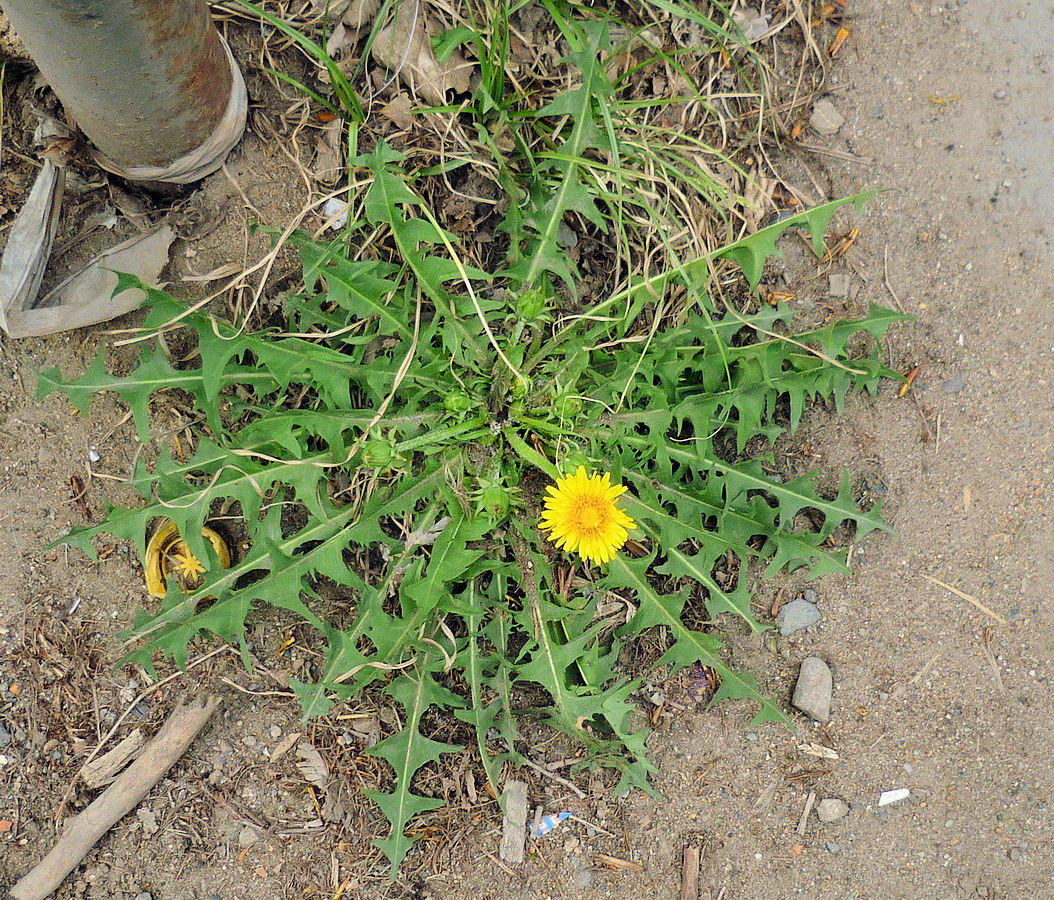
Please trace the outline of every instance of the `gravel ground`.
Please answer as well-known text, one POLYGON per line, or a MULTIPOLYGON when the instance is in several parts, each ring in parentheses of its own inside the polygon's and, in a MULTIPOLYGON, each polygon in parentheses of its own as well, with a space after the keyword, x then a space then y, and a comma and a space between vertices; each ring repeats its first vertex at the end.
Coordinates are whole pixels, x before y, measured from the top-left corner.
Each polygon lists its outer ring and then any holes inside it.
MULTIPOLYGON (((806 136, 823 151, 810 156, 802 184, 834 197, 871 185, 888 189, 856 220, 861 238, 823 287, 852 301, 898 302, 919 318, 890 337, 891 365, 920 373, 904 399, 890 386, 876 399, 853 399, 841 416, 813 410, 791 452, 810 468, 866 471, 894 517, 895 534, 869 536, 853 553, 853 574, 806 585, 790 579, 763 588, 794 597, 810 588, 821 619, 783 636, 733 639, 735 664, 756 672, 766 691, 790 701, 802 659, 819 656, 834 676, 829 722, 799 718, 797 735, 772 726, 746 728, 742 707, 687 712, 666 720, 654 739, 658 796, 610 800, 597 784, 575 799, 556 781, 530 799, 549 811, 570 808, 580 817, 533 847, 524 866, 506 872, 496 862, 499 823, 483 805, 453 811, 449 824, 465 833, 445 850, 436 875, 401 896, 452 898, 677 897, 683 848, 701 848, 701 898, 1054 898, 1050 753, 1054 520, 1051 510, 1054 409, 1054 171, 1053 10, 1048 2, 976 0, 932 4, 873 0, 852 10, 853 33, 832 73, 830 102, 845 120, 835 134, 806 136), (882 792, 908 788, 908 799, 879 808, 882 792)), ((33 401, 33 374, 48 363, 83 369, 104 337, 97 330, 43 341, 0 342, 0 526, 9 558, 0 573, 0 817, 0 885, 24 872, 51 839, 45 829, 21 825, 28 803, 52 810, 66 788, 41 764, 75 739, 51 737, 40 721, 8 722, 23 707, 84 719, 76 735, 92 744, 142 686, 110 671, 115 623, 125 621, 131 569, 122 549, 98 566, 43 546, 64 526, 79 520, 66 483, 94 445, 117 471, 136 453, 116 403, 102 401, 91 418, 72 418, 62 400, 33 401), (34 698, 25 697, 13 660, 14 645, 35 669, 34 698)), ((255 807, 309 823, 321 812, 293 779, 292 753, 275 763, 270 756, 298 727, 294 709, 232 692, 223 715, 173 775, 89 857, 67 896, 191 899, 310 896, 289 888, 306 871, 328 884, 330 867, 348 847, 361 847, 370 833, 352 809, 342 844, 248 827, 245 811, 255 807)), ((793 284, 819 277, 790 246, 785 273, 793 284)), ((348 884, 343 897, 390 896, 382 882, 348 884)), ((150 726, 164 713, 147 697, 142 714, 150 726)), ((684 704, 684 678, 662 688, 684 704)))

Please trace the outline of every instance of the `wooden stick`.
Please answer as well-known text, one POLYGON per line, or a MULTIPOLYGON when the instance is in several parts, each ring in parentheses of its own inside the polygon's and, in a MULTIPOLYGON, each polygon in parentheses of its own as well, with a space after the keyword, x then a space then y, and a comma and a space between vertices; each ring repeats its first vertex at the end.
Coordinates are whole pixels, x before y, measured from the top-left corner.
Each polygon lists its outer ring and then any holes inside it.
POLYGON ((699 846, 689 846, 684 849, 683 857, 680 900, 698 900, 698 885, 699 881, 701 852, 699 846))
POLYGON ((11 889, 11 900, 44 900, 56 890, 67 875, 76 868, 95 844, 117 822, 135 807, 181 757, 212 715, 221 700, 217 697, 209 697, 202 705, 181 703, 176 707, 158 733, 137 758, 113 783, 82 812, 72 820, 49 853, 11 889))

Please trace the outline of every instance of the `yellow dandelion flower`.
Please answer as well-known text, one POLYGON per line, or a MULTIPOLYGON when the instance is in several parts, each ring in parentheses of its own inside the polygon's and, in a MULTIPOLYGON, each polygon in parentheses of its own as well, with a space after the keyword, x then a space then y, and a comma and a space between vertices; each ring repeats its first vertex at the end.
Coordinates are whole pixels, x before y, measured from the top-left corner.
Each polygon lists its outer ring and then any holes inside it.
POLYGON ((598 564, 609 562, 626 542, 630 530, 636 527, 634 522, 615 502, 627 490, 622 484, 612 484, 610 474, 587 473, 581 465, 575 473, 559 478, 554 486, 548 486, 544 513, 540 523, 541 530, 549 532, 548 539, 569 552, 576 552, 586 560, 598 564))

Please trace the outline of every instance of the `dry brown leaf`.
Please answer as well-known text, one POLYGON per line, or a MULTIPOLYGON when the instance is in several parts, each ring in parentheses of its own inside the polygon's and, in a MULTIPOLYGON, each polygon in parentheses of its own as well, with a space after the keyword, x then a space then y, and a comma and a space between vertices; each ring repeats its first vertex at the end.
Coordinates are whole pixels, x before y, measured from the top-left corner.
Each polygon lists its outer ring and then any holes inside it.
POLYGON ((430 103, 439 105, 446 102, 446 92, 451 89, 461 92, 468 92, 472 65, 456 50, 440 65, 432 51, 432 37, 439 29, 428 17, 421 3, 404 2, 400 4, 392 23, 377 34, 371 52, 372 57, 400 77, 413 93, 430 103))
POLYGON ((288 735, 284 738, 276 745, 271 754, 270 759, 273 764, 276 761, 288 751, 299 739, 302 733, 295 732, 288 735))
POLYGON ((342 15, 349 5, 352 0, 313 0, 311 7, 311 16, 317 16, 326 15, 332 18, 336 18, 342 15))
MULTIPOLYGON (((331 18, 340 17, 326 43, 327 54, 334 59, 340 59, 364 33, 371 29, 380 4, 380 0, 344 0, 337 8, 331 5, 330 12, 331 18)), ((323 80, 328 81, 328 72, 323 80)))
POLYGON ((310 743, 303 742, 297 748, 298 759, 296 764, 298 769, 305 779, 320 790, 326 789, 330 776, 330 772, 328 766, 317 750, 310 743))
POLYGON ((343 119, 337 118, 326 124, 321 130, 316 143, 315 176, 322 184, 335 184, 341 176, 344 166, 343 144, 344 128, 343 119))
POLYGON ((352 0, 340 19, 347 28, 359 31, 371 28, 380 5, 380 0, 352 0))
POLYGON ((379 113, 402 129, 411 129, 415 122, 415 117, 412 113, 414 105, 409 95, 405 93, 400 93, 382 108, 379 113))

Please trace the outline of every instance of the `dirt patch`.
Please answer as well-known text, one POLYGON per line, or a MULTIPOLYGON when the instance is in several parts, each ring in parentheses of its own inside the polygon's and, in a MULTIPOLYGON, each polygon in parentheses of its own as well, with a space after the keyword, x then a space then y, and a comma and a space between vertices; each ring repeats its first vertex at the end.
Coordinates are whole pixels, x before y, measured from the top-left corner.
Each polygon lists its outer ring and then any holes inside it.
MULTIPOLYGON (((52 364, 80 372, 109 340, 100 330, 0 345, 0 525, 7 553, 0 575, 0 738, 0 819, 7 820, 0 878, 6 885, 30 866, 51 840, 54 814, 82 757, 129 707, 145 731, 160 722, 182 684, 223 686, 225 711, 169 779, 107 837, 66 889, 70 896, 175 898, 331 896, 349 879, 343 896, 676 897, 683 847, 701 848, 703 897, 1043 897, 1051 878, 1050 678, 1054 527, 1050 514, 1052 347, 1049 198, 1054 185, 1040 148, 1051 118, 1048 56, 1054 25, 1038 4, 873 4, 852 18, 853 33, 830 75, 831 99, 847 120, 836 135, 806 137, 816 150, 780 162, 809 196, 839 196, 870 184, 890 188, 861 218, 859 240, 837 268, 821 275, 789 249, 785 288, 832 309, 898 301, 920 318, 889 341, 892 368, 921 371, 904 399, 888 386, 877 400, 854 399, 843 416, 814 409, 788 453, 788 465, 858 471, 895 513, 895 534, 870 537, 854 548, 852 577, 772 582, 759 596, 766 601, 814 589, 822 621, 790 637, 735 638, 731 658, 773 696, 788 698, 802 657, 825 657, 835 677, 834 717, 825 727, 800 721, 798 734, 745 726, 742 708, 699 709, 691 671, 653 687, 658 728, 650 749, 660 767, 656 797, 611 798, 602 780, 577 779, 583 798, 555 778, 531 775, 531 805, 579 816, 533 846, 527 864, 510 874, 495 863, 501 817, 483 790, 466 786, 468 768, 429 788, 450 797, 416 851, 415 877, 390 887, 381 865, 350 870, 385 824, 357 789, 375 761, 358 752, 383 711, 356 707, 305 730, 278 677, 286 654, 307 654, 281 617, 268 617, 249 638, 261 664, 252 674, 224 651, 154 692, 132 669, 112 670, 130 610, 147 603, 135 555, 116 542, 99 563, 47 545, 65 527, 85 521, 68 478, 83 477, 93 447, 100 456, 84 500, 95 517, 106 503, 134 500, 119 479, 159 447, 140 447, 120 405, 104 398, 83 418, 58 398, 32 400, 34 373, 52 364), (293 747, 273 757, 298 731, 323 751, 338 779, 332 796, 305 783, 293 747), (850 814, 828 825, 802 816, 810 794, 847 800, 850 814), (990 607, 1006 625, 921 575, 955 586, 990 607), (911 799, 879 810, 879 793, 905 786, 911 799), (849 294, 832 298, 831 275, 848 275, 849 294)), ((200 275, 257 257, 266 237, 246 238, 248 220, 281 226, 302 207, 297 167, 261 121, 227 168, 188 201, 175 273, 200 275)), ((168 432, 188 425, 180 410, 158 408, 158 422, 168 432)), ((537 746, 536 761, 559 764, 560 747, 537 746)), ((262 79, 252 95, 272 96, 262 79)))

